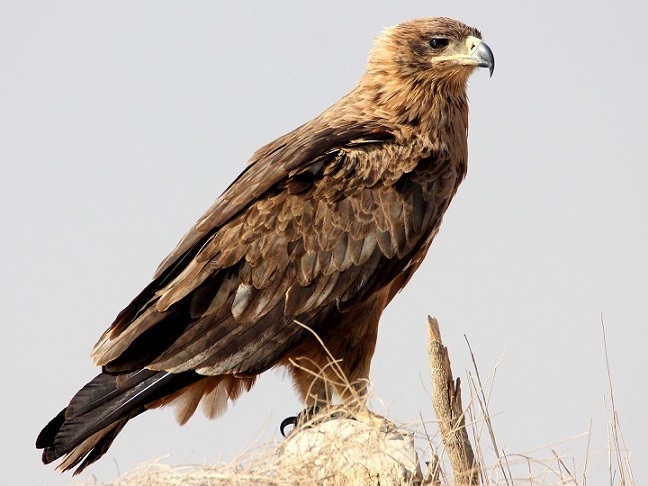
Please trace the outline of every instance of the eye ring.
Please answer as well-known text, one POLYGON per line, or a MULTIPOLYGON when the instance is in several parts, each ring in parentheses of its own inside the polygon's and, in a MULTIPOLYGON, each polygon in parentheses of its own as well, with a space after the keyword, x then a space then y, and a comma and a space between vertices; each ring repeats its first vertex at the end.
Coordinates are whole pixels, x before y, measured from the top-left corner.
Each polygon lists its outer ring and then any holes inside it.
POLYGON ((434 37, 429 40, 429 44, 431 48, 436 49, 441 49, 445 47, 449 44, 449 40, 447 38, 439 37, 434 37))

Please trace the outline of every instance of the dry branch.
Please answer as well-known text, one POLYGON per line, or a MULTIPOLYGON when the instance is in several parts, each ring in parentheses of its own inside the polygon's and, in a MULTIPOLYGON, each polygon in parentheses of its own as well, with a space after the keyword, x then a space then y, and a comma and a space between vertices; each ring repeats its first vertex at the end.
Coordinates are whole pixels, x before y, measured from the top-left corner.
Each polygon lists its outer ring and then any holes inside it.
POLYGON ((438 420, 442 439, 446 449, 457 485, 479 485, 479 467, 474 455, 465 426, 465 416, 461 399, 460 378, 454 379, 452 373, 448 352, 442 341, 438 323, 436 319, 428 317, 429 340, 428 345, 433 391, 433 404, 438 420))

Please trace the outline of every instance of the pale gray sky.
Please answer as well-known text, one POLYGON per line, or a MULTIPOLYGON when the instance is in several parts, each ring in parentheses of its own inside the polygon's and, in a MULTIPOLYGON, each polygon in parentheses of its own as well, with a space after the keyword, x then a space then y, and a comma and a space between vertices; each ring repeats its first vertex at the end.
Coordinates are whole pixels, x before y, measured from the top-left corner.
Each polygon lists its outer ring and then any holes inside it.
MULTIPOLYGON (((375 395, 387 404, 392 420, 411 421, 434 417, 428 394, 426 314, 438 316, 457 375, 472 367, 464 335, 469 339, 484 376, 499 362, 490 407, 499 446, 511 454, 541 448, 536 457, 552 457, 547 445, 575 458, 580 472, 588 438, 559 442, 586 432, 592 420, 589 471, 591 484, 602 484, 607 475, 605 400, 609 400, 600 318, 605 318, 616 403, 638 484, 648 482, 648 422, 645 417, 648 322, 648 148, 648 102, 645 31, 648 8, 644 2, 394 1, 208 2, 126 1, 94 2, 0 1, 0 183, 2 310, 0 353, 3 386, 1 451, 5 484, 67 484, 71 479, 43 466, 33 445, 38 432, 96 372, 87 353, 115 316, 148 281, 160 260, 238 173, 256 148, 315 116, 352 88, 361 74, 373 38, 386 26, 415 17, 447 15, 479 27, 498 61, 492 80, 484 69, 471 78, 470 168, 423 267, 384 314, 372 370, 375 395)), ((169 453, 169 463, 210 463, 220 457, 228 460, 257 439, 278 438, 279 421, 301 408, 289 382, 270 372, 223 417, 213 422, 196 415, 186 427, 177 427, 170 410, 149 412, 129 423, 106 456, 81 477, 107 481, 141 461, 169 453)))

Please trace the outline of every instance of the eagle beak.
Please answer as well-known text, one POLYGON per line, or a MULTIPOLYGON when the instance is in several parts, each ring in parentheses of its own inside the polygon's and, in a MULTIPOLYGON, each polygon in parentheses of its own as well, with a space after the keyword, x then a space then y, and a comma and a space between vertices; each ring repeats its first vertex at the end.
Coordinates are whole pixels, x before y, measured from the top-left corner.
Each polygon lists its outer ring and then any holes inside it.
POLYGON ((467 38, 466 43, 471 59, 475 61, 478 67, 488 67, 491 78, 494 70, 495 62, 493 52, 487 44, 480 39, 471 36, 467 38))

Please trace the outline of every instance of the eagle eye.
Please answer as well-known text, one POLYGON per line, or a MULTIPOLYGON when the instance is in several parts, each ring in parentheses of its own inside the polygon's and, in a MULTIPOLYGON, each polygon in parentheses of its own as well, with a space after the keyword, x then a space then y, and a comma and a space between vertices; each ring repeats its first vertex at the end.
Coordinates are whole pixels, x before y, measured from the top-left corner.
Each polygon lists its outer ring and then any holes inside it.
POLYGON ((434 37, 429 40, 429 45, 434 49, 440 49, 445 47, 449 44, 449 40, 446 38, 438 37, 434 37))

